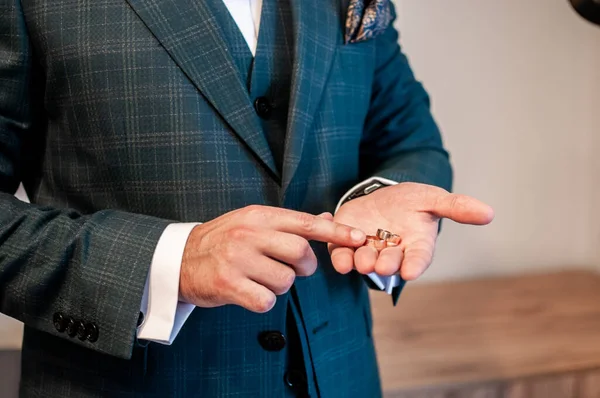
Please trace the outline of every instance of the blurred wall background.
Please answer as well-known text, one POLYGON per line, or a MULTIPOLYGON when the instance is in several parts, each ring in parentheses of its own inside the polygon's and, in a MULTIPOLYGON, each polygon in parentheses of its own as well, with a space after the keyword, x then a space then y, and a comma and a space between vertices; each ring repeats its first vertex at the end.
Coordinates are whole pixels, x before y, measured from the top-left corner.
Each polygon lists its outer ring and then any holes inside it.
MULTIPOLYGON (((395 0, 402 45, 417 75, 431 94, 433 111, 441 127, 455 167, 455 191, 475 196, 493 205, 496 210, 496 220, 488 227, 476 228, 445 222, 433 266, 420 281, 431 281, 543 271, 572 267, 600 268, 600 214, 596 205, 600 200, 600 28, 590 25, 573 12, 566 0, 478 0, 395 0)), ((0 349, 19 348, 22 328, 20 324, 0 315, 0 349)))
POLYGON ((574 13, 567 0, 494 1, 453 0, 396 0, 400 40, 417 76, 431 94, 433 111, 441 127, 455 167, 455 191, 476 196, 494 206, 497 217, 490 226, 473 228, 446 222, 440 236, 435 261, 421 281, 501 275, 572 267, 600 267, 600 215, 597 209, 600 197, 600 28, 590 24, 574 13))

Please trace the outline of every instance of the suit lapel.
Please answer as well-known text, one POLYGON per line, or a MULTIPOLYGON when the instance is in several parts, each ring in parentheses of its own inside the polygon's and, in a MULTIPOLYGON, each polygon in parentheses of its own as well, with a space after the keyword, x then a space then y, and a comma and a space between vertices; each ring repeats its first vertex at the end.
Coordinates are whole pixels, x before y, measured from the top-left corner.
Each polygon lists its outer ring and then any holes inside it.
POLYGON ((241 79, 212 13, 204 1, 200 0, 126 0, 182 70, 237 134, 269 169, 275 176, 280 177, 274 160, 249 96, 246 86, 241 79))
POLYGON ((290 0, 293 12, 295 45, 294 65, 289 113, 287 130, 282 182, 283 192, 286 190, 297 170, 301 157, 306 136, 310 130, 331 66, 336 45, 341 42, 340 17, 340 10, 336 9, 337 1, 309 0, 290 0))

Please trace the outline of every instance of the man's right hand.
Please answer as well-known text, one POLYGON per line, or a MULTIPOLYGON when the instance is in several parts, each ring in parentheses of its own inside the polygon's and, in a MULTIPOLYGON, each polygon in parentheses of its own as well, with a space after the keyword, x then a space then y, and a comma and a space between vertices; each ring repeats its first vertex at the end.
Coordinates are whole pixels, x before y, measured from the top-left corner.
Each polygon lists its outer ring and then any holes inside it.
POLYGON ((360 247, 366 239, 364 232, 332 221, 332 214, 326 213, 318 216, 275 207, 253 205, 227 213, 209 222, 196 226, 190 235, 186 244, 182 261, 179 291, 181 300, 205 308, 234 304, 254 312, 263 313, 272 309, 276 301, 276 296, 286 293, 292 285, 296 276, 309 276, 316 271, 317 259, 308 241, 313 240, 349 247, 360 247))

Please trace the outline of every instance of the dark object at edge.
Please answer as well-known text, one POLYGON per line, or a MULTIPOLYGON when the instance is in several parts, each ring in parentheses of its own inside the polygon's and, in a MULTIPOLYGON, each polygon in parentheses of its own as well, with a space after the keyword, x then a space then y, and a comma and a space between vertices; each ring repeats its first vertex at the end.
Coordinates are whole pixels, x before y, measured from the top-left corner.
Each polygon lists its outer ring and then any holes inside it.
POLYGON ((600 25, 600 0, 569 0, 570 3, 575 10, 580 16, 589 21, 597 25, 600 25))

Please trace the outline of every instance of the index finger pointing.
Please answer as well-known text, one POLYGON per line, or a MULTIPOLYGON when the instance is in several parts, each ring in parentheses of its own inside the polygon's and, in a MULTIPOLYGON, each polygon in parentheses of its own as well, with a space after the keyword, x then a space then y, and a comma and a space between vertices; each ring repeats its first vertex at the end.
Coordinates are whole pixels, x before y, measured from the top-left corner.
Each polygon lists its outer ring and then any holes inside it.
POLYGON ((362 245, 366 238, 366 234, 361 230, 317 216, 302 212, 288 211, 284 216, 278 218, 278 229, 283 232, 292 233, 303 237, 308 240, 314 240, 344 246, 348 246, 353 247, 362 245))

